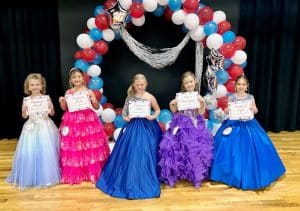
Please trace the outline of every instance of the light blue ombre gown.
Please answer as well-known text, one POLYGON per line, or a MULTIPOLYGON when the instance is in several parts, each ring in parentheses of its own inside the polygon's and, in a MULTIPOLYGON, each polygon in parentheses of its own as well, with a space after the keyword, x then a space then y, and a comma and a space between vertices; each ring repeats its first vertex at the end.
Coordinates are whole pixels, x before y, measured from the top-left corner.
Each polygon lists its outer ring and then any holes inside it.
MULTIPOLYGON (((256 190, 264 188, 268 186, 280 177, 285 173, 285 168, 271 140, 255 118, 248 120, 225 120, 215 135, 214 146, 214 159, 211 171, 210 179, 216 181, 222 182, 230 186, 233 186, 245 190, 256 190)), ((243 99, 237 98, 234 94, 229 97, 229 101, 242 100, 254 100, 253 96, 249 94, 243 99)))
MULTIPOLYGON (((12 172, 6 179, 7 182, 13 184, 21 189, 32 188, 40 188, 52 186, 60 182, 59 155, 59 135, 57 127, 47 114, 36 114, 34 115, 30 115, 28 120, 24 124, 16 149, 12 166, 12 172)), ((50 97, 48 102, 51 103, 50 97)))
MULTIPOLYGON (((160 183, 158 178, 157 167, 158 146, 161 136, 161 130, 156 120, 151 121, 144 118, 132 118, 122 129, 111 154, 103 169, 102 173, 95 186, 108 195, 119 198, 132 199, 142 199, 160 197, 160 183)), ((134 97, 132 98, 127 98, 123 110, 123 114, 128 115, 128 100, 143 100, 139 98, 134 97)))

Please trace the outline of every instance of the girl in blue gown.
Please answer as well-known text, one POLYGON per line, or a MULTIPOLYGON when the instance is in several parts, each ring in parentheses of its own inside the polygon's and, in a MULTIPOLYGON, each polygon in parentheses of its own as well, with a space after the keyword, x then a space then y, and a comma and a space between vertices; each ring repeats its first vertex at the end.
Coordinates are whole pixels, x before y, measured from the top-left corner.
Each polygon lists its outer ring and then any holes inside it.
MULTIPOLYGON (((285 168, 271 140, 255 118, 243 119, 229 118, 222 123, 222 125, 216 133, 214 142, 215 146, 214 159, 210 176, 211 180, 222 182, 230 186, 233 186, 245 190, 256 190, 264 188, 268 186, 280 177, 285 173, 285 168)), ((244 74, 237 78, 235 84, 237 92, 228 97, 228 102, 250 102, 250 109, 255 115, 258 111, 255 102, 254 97, 246 92, 248 88, 248 81, 244 74)), ((225 112, 230 111, 225 108, 225 112)))
POLYGON ((133 81, 128 90, 128 96, 126 99, 123 109, 123 119, 128 122, 122 129, 111 154, 105 165, 101 175, 95 186, 105 193, 114 197, 129 199, 142 199, 160 197, 160 183, 158 179, 157 168, 158 144, 161 137, 161 130, 156 120, 156 119, 160 112, 160 109, 155 97, 146 91, 147 81, 144 75, 138 74, 134 76, 133 81), (154 110, 154 113, 143 118, 131 118, 130 105, 133 102, 148 102, 154 110))
POLYGON ((54 110, 53 105, 49 96, 45 94, 46 83, 44 78, 40 74, 32 73, 27 76, 24 85, 24 93, 30 96, 24 98, 22 109, 22 118, 28 118, 24 125, 19 139, 14 157, 11 174, 7 177, 6 181, 13 184, 21 189, 32 188, 40 188, 52 186, 60 182, 59 153, 59 135, 58 130, 55 124, 47 115, 54 115, 54 110), (35 113, 29 112, 30 107, 29 102, 32 98, 47 97, 48 111, 38 112, 35 113))

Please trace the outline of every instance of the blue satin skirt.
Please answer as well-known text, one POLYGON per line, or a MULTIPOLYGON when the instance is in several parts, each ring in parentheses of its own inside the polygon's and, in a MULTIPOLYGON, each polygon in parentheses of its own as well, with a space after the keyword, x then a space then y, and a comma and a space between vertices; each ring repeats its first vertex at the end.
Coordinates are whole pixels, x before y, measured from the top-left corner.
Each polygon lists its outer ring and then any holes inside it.
POLYGON ((160 183, 158 178, 157 167, 158 145, 161 138, 161 130, 156 120, 152 121, 142 118, 135 118, 122 128, 118 138, 111 154, 103 169, 102 173, 95 186, 108 195, 119 198, 134 199, 142 199, 160 197, 160 183))
POLYGON ((214 153, 214 159, 210 176, 211 180, 222 182, 230 186, 233 186, 245 190, 255 190, 265 188, 280 177, 285 173, 285 168, 272 142, 266 133, 257 121, 256 118, 248 121, 229 120, 225 120, 215 136, 214 145, 215 152, 214 153))

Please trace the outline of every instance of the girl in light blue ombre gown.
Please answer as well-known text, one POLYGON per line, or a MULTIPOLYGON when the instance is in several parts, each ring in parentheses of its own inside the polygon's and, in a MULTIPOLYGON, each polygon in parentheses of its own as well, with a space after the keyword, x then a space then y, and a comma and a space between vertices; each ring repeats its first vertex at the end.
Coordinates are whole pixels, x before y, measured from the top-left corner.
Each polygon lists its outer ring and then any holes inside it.
POLYGON ((157 168, 158 146, 161 136, 161 130, 156 120, 156 119, 160 112, 160 109, 154 96, 145 91, 147 84, 145 76, 138 74, 133 78, 133 83, 128 90, 128 95, 123 108, 123 119, 128 122, 122 129, 111 154, 103 169, 102 173, 95 186, 108 195, 118 198, 133 199, 140 199, 155 198, 160 196, 160 183, 158 177, 157 168), (138 102, 148 102, 154 110, 154 114, 141 118, 130 118, 129 105, 131 103, 135 103, 138 102))
MULTIPOLYGON (((214 159, 211 171, 210 180, 218 181, 237 188, 245 190, 255 190, 262 189, 270 185, 284 174, 286 170, 275 148, 267 134, 260 125, 256 119, 248 115, 250 119, 238 119, 234 116, 224 121, 215 136, 214 143, 214 159)), ((233 103, 238 103, 242 105, 249 105, 250 109, 254 114, 258 112, 257 108, 255 104, 254 97, 246 92, 248 88, 248 79, 243 75, 237 78, 235 84, 236 88, 236 92, 229 96, 228 102, 233 103)), ((224 112, 229 112, 226 108, 224 112)))
POLYGON ((40 188, 52 186, 60 182, 59 155, 59 135, 58 130, 55 124, 47 115, 54 115, 54 110, 53 105, 49 96, 45 94, 46 83, 44 78, 40 74, 32 73, 27 76, 24 85, 24 93, 30 96, 24 98, 22 109, 22 118, 28 118, 24 125, 19 139, 14 157, 11 174, 7 177, 6 181, 15 185, 20 189, 33 188, 40 188), (35 113, 29 112, 30 106, 30 100, 45 97, 48 105, 48 111, 34 112, 35 113))

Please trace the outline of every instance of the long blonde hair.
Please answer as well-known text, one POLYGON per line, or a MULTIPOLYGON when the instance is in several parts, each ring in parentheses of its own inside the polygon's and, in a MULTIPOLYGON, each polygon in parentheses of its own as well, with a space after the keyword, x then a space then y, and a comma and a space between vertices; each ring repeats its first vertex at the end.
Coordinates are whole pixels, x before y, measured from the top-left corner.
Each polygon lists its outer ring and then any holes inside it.
POLYGON ((27 95, 31 95, 31 91, 29 89, 29 81, 32 79, 36 80, 40 80, 41 82, 42 87, 41 94, 46 94, 46 81, 45 79, 41 74, 37 73, 30 73, 26 78, 24 84, 24 93, 27 95))
POLYGON ((135 90, 133 85, 136 80, 145 80, 147 86, 148 83, 146 77, 142 74, 137 74, 133 77, 131 85, 128 87, 127 91, 127 95, 131 97, 135 95, 136 94, 136 90, 135 90))
POLYGON ((188 77, 190 76, 194 78, 196 85, 195 83, 195 87, 194 91, 198 91, 199 89, 199 85, 197 81, 196 77, 194 73, 190 71, 187 71, 183 73, 181 77, 181 92, 187 91, 184 89, 184 87, 183 80, 188 77))

